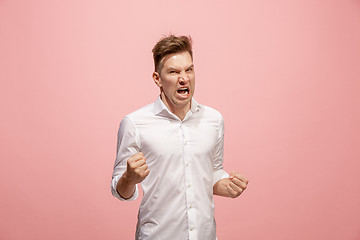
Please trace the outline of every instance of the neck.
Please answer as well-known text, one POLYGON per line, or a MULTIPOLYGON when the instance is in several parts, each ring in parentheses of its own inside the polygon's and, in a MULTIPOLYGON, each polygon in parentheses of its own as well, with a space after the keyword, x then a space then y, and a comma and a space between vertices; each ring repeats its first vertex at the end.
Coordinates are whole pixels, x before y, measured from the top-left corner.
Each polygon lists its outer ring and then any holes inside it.
POLYGON ((183 120, 190 109, 191 105, 191 101, 187 103, 184 105, 178 105, 171 102, 162 92, 160 96, 161 99, 167 108, 175 115, 181 120, 183 120))

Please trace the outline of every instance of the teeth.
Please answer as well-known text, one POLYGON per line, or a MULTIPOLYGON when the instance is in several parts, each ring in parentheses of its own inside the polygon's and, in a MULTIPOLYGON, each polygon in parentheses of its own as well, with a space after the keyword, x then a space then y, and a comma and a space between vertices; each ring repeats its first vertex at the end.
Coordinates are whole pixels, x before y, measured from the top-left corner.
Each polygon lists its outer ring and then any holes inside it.
POLYGON ((185 95, 189 93, 189 89, 187 88, 180 88, 180 90, 179 88, 177 92, 182 95, 185 95))

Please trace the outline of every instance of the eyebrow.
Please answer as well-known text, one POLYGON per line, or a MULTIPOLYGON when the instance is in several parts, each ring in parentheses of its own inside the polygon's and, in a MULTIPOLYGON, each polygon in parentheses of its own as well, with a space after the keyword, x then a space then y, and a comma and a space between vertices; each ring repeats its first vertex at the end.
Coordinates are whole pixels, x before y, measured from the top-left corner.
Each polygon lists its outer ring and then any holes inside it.
MULTIPOLYGON (((172 71, 170 70, 175 70, 179 71, 179 69, 175 67, 170 67, 166 70, 172 71)), ((194 64, 191 64, 190 66, 185 69, 188 69, 195 67, 194 66, 194 64)))
POLYGON ((194 64, 192 64, 186 69, 194 68, 194 64))
POLYGON ((174 70, 178 71, 179 69, 172 67, 170 67, 166 70, 172 71, 170 70, 174 70))

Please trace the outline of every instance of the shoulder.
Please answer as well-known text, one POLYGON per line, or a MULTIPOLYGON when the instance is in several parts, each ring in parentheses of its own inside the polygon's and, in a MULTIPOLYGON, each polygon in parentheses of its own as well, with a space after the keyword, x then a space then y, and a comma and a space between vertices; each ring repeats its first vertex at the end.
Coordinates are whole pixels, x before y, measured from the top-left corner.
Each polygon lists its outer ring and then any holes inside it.
POLYGON ((136 131, 136 130, 138 123, 144 122, 145 121, 155 114, 153 112, 153 103, 145 106, 135 111, 128 114, 121 120, 119 128, 119 133, 122 132, 128 132, 136 131))
POLYGON ((135 111, 128 114, 124 117, 124 119, 133 120, 139 119, 140 118, 149 117, 154 115, 154 103, 151 103, 135 111))
POLYGON ((151 122, 155 115, 154 112, 154 103, 152 103, 147 105, 124 116, 120 123, 120 128, 134 129, 135 130, 139 126, 146 123, 151 122))
POLYGON ((200 112, 202 112, 204 115, 206 117, 223 122, 223 115, 217 110, 211 107, 205 105, 199 104, 200 112))

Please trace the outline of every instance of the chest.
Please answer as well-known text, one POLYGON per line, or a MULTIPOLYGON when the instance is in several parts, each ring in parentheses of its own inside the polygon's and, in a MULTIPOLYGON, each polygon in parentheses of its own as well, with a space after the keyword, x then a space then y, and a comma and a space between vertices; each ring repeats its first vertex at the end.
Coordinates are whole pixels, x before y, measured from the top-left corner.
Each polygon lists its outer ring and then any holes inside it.
POLYGON ((199 119, 191 119, 183 122, 165 118, 155 118, 151 121, 137 125, 141 145, 140 147, 142 152, 150 159, 159 159, 172 157, 179 157, 190 154, 195 157, 201 155, 211 156, 213 154, 214 148, 218 140, 218 123, 216 122, 199 119))

